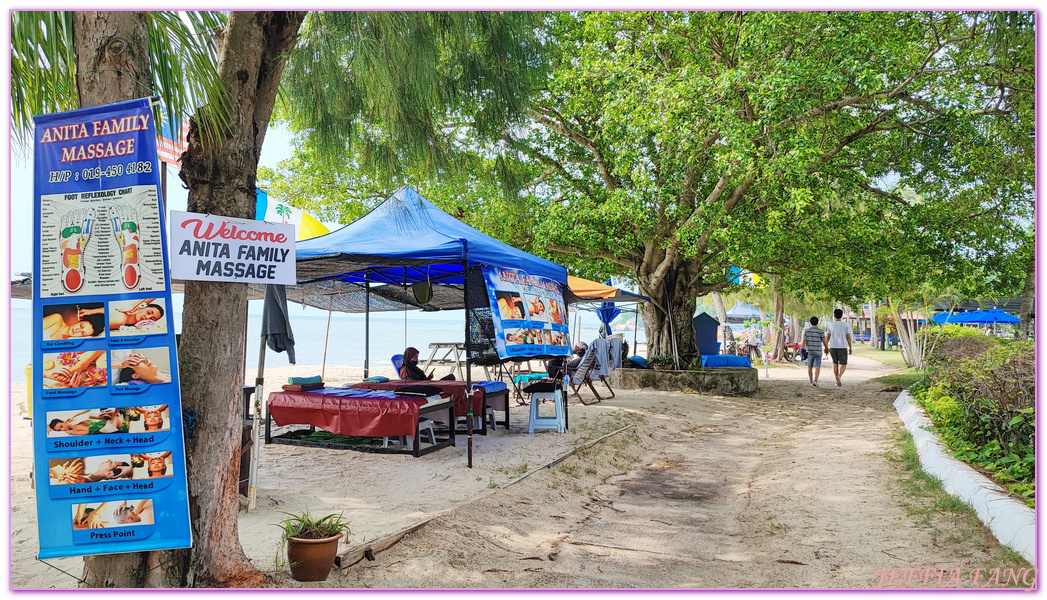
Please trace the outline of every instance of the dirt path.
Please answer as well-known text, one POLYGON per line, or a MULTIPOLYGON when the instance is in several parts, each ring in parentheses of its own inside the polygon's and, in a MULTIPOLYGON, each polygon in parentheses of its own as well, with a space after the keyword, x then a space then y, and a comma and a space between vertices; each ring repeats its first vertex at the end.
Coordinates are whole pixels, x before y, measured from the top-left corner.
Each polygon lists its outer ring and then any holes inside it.
POLYGON ((879 568, 987 566, 991 560, 991 543, 983 547, 951 547, 912 521, 896 494, 897 468, 884 458, 897 418, 890 404, 898 393, 868 380, 886 371, 878 362, 854 357, 843 387, 810 387, 801 368, 778 368, 761 377, 761 392, 753 398, 702 397, 679 393, 629 391, 599 406, 620 411, 636 426, 566 461, 437 518, 370 562, 365 561, 334 574, 324 587, 510 587, 580 588, 597 587, 772 588, 869 587, 877 583, 879 568))
MULTIPOLYGON (((999 547, 983 534, 950 541, 948 518, 929 527, 926 518, 914 516, 899 481, 903 471, 885 457, 901 424, 891 404, 898 394, 868 380, 887 371, 875 361, 853 357, 842 388, 832 386, 831 365, 822 375, 823 388, 809 387, 805 368, 786 366, 760 372, 760 392, 750 399, 647 390, 618 390, 617 397, 586 407, 571 399, 569 432, 526 432, 527 408, 512 409, 513 428, 474 439, 474 469, 466 468, 466 441, 420 458, 280 445, 260 447, 258 509, 239 513, 239 541, 255 566, 270 576, 270 587, 391 588, 865 588, 877 584, 879 568, 991 567, 999 547), (420 523, 426 524, 383 553, 333 573, 326 582, 303 584, 289 578, 276 524, 290 512, 306 509, 314 514, 341 513, 352 522, 351 547, 358 548, 420 523), (577 454, 544 469, 579 447, 577 454)), ((32 465, 31 429, 16 408, 26 400, 24 383, 12 385, 11 587, 74 587, 84 562, 78 557, 36 561, 35 493, 30 484, 32 465)), ((330 384, 360 380, 360 369, 327 367, 330 384)), ((274 382, 291 375, 309 375, 311 366, 267 370, 274 382)))

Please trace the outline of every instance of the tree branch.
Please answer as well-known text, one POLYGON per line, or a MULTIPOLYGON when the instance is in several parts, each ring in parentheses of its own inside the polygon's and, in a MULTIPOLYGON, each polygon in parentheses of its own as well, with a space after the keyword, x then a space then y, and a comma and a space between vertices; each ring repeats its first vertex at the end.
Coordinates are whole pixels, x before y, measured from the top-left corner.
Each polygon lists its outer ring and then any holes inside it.
POLYGON ((568 246, 564 246, 550 243, 545 245, 546 249, 564 254, 573 255, 583 255, 590 257, 602 258, 628 268, 634 271, 638 270, 638 262, 626 257, 620 257, 609 251, 596 251, 568 246))
POLYGON ((847 145, 876 130, 878 125, 884 121, 890 113, 884 111, 865 127, 843 138, 840 143, 822 157, 820 162, 823 165, 827 163, 837 154, 844 149, 847 145))
POLYGON ((525 113, 537 123, 551 130, 564 136, 585 148, 594 156, 600 175, 608 189, 614 190, 620 187, 619 183, 613 176, 605 158, 593 140, 586 137, 569 126, 563 118, 552 109, 547 109, 555 116, 549 116, 532 108, 528 108, 525 113))
POLYGON ((902 206, 909 207, 909 204, 900 196, 883 191, 863 182, 859 182, 858 186, 876 195, 893 201, 902 206))

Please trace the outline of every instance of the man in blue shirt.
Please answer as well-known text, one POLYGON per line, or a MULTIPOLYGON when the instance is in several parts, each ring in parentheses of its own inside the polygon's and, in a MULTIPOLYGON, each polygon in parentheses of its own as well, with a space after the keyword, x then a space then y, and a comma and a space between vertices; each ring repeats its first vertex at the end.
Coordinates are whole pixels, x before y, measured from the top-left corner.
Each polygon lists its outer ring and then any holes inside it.
POLYGON ((819 321, 818 317, 811 317, 810 322, 810 326, 804 331, 804 344, 808 354, 807 361, 810 384, 817 388, 823 352, 823 348, 827 354, 828 349, 825 332, 817 326, 819 321))

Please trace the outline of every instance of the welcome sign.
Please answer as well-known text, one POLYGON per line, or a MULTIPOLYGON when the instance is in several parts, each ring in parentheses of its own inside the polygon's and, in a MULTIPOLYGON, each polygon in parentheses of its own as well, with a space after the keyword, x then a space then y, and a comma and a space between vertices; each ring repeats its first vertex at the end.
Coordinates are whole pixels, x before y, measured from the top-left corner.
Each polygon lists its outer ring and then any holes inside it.
POLYGON ((36 117, 34 196, 35 200, 32 394, 33 398, 34 465, 41 558, 183 548, 191 545, 181 406, 167 264, 164 219, 160 199, 155 124, 147 98, 117 104, 36 117))
POLYGON ((292 285, 296 284, 295 253, 295 230, 292 224, 272 223, 176 211, 171 211, 172 261, 172 277, 176 279, 292 285))
POLYGON ((561 285, 552 279, 530 275, 522 270, 483 266, 482 270, 492 310, 492 317, 495 328, 495 346, 501 358, 536 356, 558 356, 571 354, 568 339, 567 313, 561 285))

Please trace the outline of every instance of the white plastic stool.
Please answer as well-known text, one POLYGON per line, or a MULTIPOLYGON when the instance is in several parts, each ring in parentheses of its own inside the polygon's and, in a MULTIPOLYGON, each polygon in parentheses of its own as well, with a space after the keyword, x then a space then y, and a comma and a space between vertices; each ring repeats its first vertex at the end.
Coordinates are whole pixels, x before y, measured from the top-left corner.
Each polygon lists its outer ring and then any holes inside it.
POLYGON ((488 424, 490 429, 493 431, 497 429, 494 411, 493 407, 487 407, 484 417, 474 416, 474 431, 482 429, 485 424, 485 419, 488 424))
POLYGON ((530 394, 530 415, 528 427, 528 433, 531 434, 536 430, 545 429, 555 429, 559 433, 564 433, 566 429, 563 405, 563 396, 562 389, 550 392, 535 392, 530 394), (539 416, 539 402, 544 399, 552 400, 554 407, 554 416, 539 416))
MULTIPOLYGON (((430 443, 434 445, 436 444, 436 440, 434 426, 434 421, 427 419, 418 421, 418 429, 420 440, 422 439, 424 434, 428 432, 430 443)), ((413 447, 413 436, 400 436, 397 441, 403 442, 403 445, 413 447)), ((383 448, 388 448, 389 437, 383 437, 383 448)))

